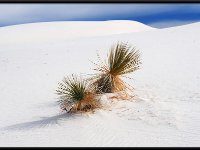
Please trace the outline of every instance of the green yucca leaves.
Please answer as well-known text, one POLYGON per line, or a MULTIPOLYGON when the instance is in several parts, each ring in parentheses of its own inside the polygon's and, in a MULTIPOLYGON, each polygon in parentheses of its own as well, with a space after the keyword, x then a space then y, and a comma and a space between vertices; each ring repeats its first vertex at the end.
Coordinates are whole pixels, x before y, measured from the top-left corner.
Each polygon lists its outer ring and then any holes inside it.
POLYGON ((139 65, 141 64, 139 51, 134 48, 130 48, 132 47, 126 43, 121 42, 121 43, 118 42, 116 46, 112 46, 110 52, 110 56, 109 54, 108 60, 109 72, 114 75, 121 75, 125 74, 130 73, 138 69, 139 69, 139 65))
POLYGON ((58 84, 57 94, 61 97, 59 97, 60 99, 59 101, 61 109, 66 110, 70 110, 75 112, 80 111, 84 111, 93 109, 98 107, 99 105, 95 96, 94 88, 86 82, 87 81, 83 79, 74 75, 66 77, 58 84))
POLYGON ((101 106, 97 99, 96 94, 117 92, 120 91, 124 91, 127 87, 125 83, 120 77, 127 74, 135 71, 140 68, 141 61, 140 59, 140 55, 139 51, 127 43, 122 42, 118 42, 117 44, 112 46, 109 52, 108 58, 106 64, 100 64, 95 70, 100 72, 91 78, 84 80, 80 77, 75 76, 77 75, 72 75, 64 78, 58 85, 57 93, 60 97, 59 101, 61 109, 71 109, 76 112, 80 110, 81 111, 90 110, 101 106))
POLYGON ((99 65, 97 69, 94 69, 102 73, 96 75, 96 76, 90 79, 93 80, 93 85, 95 85, 97 93, 109 93, 111 92, 124 90, 126 88, 125 84, 120 78, 121 75, 124 75, 135 71, 138 69, 139 69, 141 62, 140 58, 140 54, 138 50, 136 50, 133 46, 133 48, 127 43, 122 42, 118 42, 117 44, 112 46, 109 53, 108 57, 107 64, 100 66, 99 65))
POLYGON ((56 91, 59 96, 60 96, 60 100, 59 101, 61 109, 66 109, 66 107, 72 107, 73 105, 74 104, 82 100, 83 100, 86 95, 88 91, 87 83, 82 79, 81 78, 74 75, 71 76, 65 77, 64 78, 61 83, 60 81, 58 84, 58 89, 56 91))
POLYGON ((64 77, 63 82, 60 82, 59 85, 58 90, 56 90, 58 95, 64 96, 71 101, 81 101, 79 100, 84 99, 84 97, 87 91, 86 92, 86 87, 87 85, 85 81, 81 79, 74 75, 70 76, 72 77, 64 77))

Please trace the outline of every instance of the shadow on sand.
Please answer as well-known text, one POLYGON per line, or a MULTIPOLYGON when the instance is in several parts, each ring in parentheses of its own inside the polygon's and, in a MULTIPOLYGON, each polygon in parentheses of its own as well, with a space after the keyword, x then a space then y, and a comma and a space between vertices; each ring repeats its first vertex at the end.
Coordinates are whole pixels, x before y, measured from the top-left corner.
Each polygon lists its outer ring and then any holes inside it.
POLYGON ((68 119, 72 119, 76 117, 71 114, 63 113, 65 114, 61 114, 50 117, 42 117, 42 119, 35 121, 21 123, 8 126, 7 126, 1 129, 4 130, 28 130, 38 128, 43 128, 49 126, 55 125, 59 125, 59 121, 68 119))

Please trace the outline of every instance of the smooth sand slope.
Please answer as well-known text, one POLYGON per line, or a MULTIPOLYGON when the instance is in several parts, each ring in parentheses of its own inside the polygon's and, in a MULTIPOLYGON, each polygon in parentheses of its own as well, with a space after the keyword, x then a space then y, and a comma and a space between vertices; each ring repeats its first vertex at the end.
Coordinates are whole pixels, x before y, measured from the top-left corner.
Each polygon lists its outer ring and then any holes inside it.
POLYGON ((42 41, 43 42, 52 40, 59 41, 64 39, 73 40, 79 38, 98 36, 116 34, 126 33, 137 32, 146 31, 156 29, 135 21, 121 21, 115 20, 117 21, 78 21, 58 22, 54 22, 34 23, 26 24, 9 26, 7 27, 1 27, 0 30, 1 35, 0 38, 0 44, 11 43, 34 43, 42 41))
MULTIPOLYGON (((63 22, 41 23, 29 24, 5 27, 0 28, 0 123, 0 146, 200 146, 200 59, 200 23, 196 23, 177 27, 162 29, 154 29, 138 22, 124 21, 109 21, 107 22, 63 22), (94 73, 93 69, 95 66, 88 60, 97 61, 97 51, 104 60, 111 45, 118 41, 127 41, 135 46, 141 51, 143 64, 141 69, 130 75, 134 80, 124 79, 130 84, 134 86, 137 99, 130 101, 117 101, 110 103, 103 110, 97 110, 94 114, 70 115, 61 112, 57 103, 57 96, 55 90, 59 81, 62 80, 63 76, 75 73, 83 75, 94 73)), ((108 100, 106 94, 101 100, 108 100)))

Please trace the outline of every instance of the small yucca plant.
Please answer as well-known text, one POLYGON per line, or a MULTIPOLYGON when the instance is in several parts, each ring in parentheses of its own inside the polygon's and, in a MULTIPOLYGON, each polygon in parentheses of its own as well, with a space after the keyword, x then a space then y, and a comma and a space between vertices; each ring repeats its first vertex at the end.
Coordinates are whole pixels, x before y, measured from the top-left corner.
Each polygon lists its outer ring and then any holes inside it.
POLYGON ((96 88, 96 92, 99 93, 111 93, 115 92, 124 91, 127 87, 127 85, 120 77, 127 74, 135 71, 139 69, 141 63, 139 51, 129 45, 127 44, 129 43, 118 42, 117 44, 112 46, 108 55, 108 59, 105 64, 100 64, 95 70, 99 71, 101 73, 96 74, 95 76, 91 78, 93 86, 97 87, 96 88))
POLYGON ((61 97, 59 97, 60 99, 59 101, 61 109, 69 112, 88 111, 92 110, 100 106, 100 105, 97 100, 94 90, 91 85, 90 85, 84 80, 80 77, 78 77, 74 75, 66 77, 58 84, 57 94, 61 97))

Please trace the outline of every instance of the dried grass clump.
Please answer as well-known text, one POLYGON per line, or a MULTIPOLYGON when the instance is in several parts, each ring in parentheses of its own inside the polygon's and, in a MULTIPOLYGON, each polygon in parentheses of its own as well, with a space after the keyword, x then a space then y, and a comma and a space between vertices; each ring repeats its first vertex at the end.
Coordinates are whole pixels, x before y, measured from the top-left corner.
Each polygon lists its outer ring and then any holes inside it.
POLYGON ((128 84, 127 84, 121 79, 122 75, 125 75, 133 72, 139 69, 141 63, 139 51, 127 43, 122 42, 118 42, 117 44, 112 46, 108 55, 108 59, 105 64, 97 64, 98 67, 94 70, 100 71, 93 77, 89 79, 93 81, 92 82, 93 85, 96 89, 96 93, 105 93, 124 92, 128 88, 128 84))
POLYGON ((58 95, 59 95, 60 100, 59 101, 61 109, 70 112, 82 112, 91 111, 95 109, 96 108, 100 107, 100 103, 98 101, 93 87, 90 85, 84 80, 80 77, 78 77, 74 75, 71 75, 73 76, 66 77, 65 76, 61 83, 60 81, 57 91, 56 89, 58 95))
POLYGON ((130 99, 133 97, 128 94, 127 89, 130 89, 128 84, 123 81, 122 77, 139 69, 141 64, 140 55, 139 51, 127 43, 122 42, 118 42, 118 43, 112 46, 108 55, 108 59, 105 63, 97 64, 95 63, 97 66, 96 70, 99 72, 94 76, 84 80, 80 77, 74 75, 66 77, 60 82, 57 91, 56 89, 58 95, 60 99, 59 101, 61 109, 70 112, 83 112, 92 111, 96 108, 102 107, 99 101, 98 96, 104 93, 114 93, 116 94, 110 98, 113 99, 130 99))

